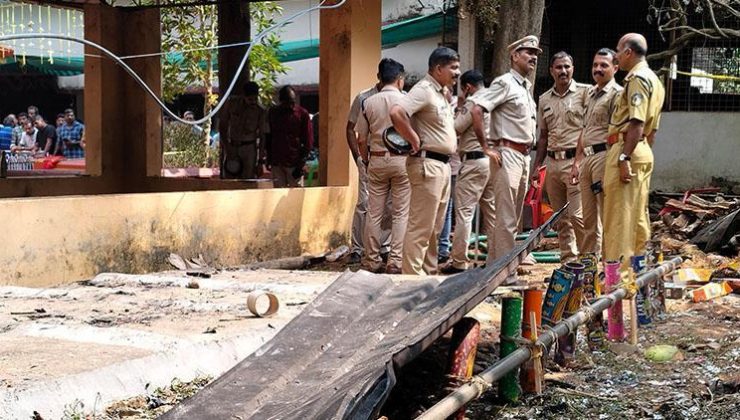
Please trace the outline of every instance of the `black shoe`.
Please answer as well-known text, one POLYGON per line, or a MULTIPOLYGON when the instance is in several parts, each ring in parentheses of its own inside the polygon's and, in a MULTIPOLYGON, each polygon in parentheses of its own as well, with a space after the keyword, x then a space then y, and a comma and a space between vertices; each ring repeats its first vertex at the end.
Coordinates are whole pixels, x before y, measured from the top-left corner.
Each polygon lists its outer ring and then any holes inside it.
POLYGON ((361 256, 360 254, 356 252, 352 252, 349 256, 349 257, 347 261, 348 264, 359 264, 361 261, 361 256))
POLYGON ((467 270, 457 268, 450 264, 444 267, 440 270, 440 273, 447 275, 460 273, 467 270))
POLYGON ((387 263, 389 255, 389 252, 382 252, 380 255, 381 259, 384 262, 382 263, 387 263))
POLYGON ((438 263, 444 263, 448 261, 450 257, 449 255, 443 256, 439 255, 441 256, 438 256, 438 263))

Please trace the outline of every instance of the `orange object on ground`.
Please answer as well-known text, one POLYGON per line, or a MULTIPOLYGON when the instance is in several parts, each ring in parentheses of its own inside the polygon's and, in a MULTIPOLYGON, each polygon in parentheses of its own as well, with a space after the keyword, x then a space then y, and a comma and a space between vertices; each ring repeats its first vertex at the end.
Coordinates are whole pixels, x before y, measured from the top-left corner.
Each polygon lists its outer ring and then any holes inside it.
POLYGON ((711 283, 689 292, 693 302, 700 302, 707 301, 712 299, 730 294, 732 290, 731 286, 725 281, 719 283, 711 283))
MULTIPOLYGON (((537 329, 541 328, 542 310, 542 304, 544 291, 540 289, 524 290, 522 337, 531 341, 536 335, 537 329), (534 313, 536 326, 531 326, 531 313, 534 313)), ((520 383, 525 393, 541 393, 541 382, 538 390, 537 382, 538 370, 534 363, 542 363, 540 358, 536 360, 530 360, 524 363, 520 372, 520 383)))

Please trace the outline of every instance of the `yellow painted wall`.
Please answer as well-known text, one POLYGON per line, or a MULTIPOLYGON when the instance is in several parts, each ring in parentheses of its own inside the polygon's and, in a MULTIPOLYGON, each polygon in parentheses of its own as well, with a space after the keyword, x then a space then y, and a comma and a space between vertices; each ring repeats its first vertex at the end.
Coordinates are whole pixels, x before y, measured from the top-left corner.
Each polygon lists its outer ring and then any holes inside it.
POLYGON ((286 256, 296 256, 304 252, 316 252, 347 242, 355 194, 351 187, 321 187, 315 188, 183 192, 11 199, 0 200, 0 218, 3 222, 3 238, 0 244, 0 285, 45 286, 83 280, 101 272, 110 271, 138 273, 169 268, 166 258, 172 252, 188 257, 203 255, 206 260, 217 266, 230 266, 286 256))

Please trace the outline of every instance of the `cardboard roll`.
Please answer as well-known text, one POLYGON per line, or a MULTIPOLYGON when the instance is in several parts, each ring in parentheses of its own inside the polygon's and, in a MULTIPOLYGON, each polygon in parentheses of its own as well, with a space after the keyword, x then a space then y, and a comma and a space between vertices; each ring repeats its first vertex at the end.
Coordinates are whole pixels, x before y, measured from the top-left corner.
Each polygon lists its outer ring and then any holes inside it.
POLYGON ((279 308, 279 303, 278 299, 274 294, 266 292, 252 292, 247 297, 247 308, 252 314, 258 317, 266 317, 275 314, 279 308))
POLYGON ((383 134, 383 141, 386 147, 391 153, 399 155, 407 155, 411 153, 412 149, 411 145, 397 132, 395 128, 391 126, 386 129, 383 134))

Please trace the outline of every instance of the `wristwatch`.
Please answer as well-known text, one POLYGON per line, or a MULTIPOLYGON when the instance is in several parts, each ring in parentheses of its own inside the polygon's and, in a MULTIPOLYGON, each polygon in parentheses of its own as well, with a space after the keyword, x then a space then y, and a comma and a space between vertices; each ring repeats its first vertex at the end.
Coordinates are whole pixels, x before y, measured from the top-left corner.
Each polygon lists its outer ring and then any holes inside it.
POLYGON ((630 156, 623 153, 621 153, 618 158, 619 162, 626 161, 631 161, 631 157, 630 156))

